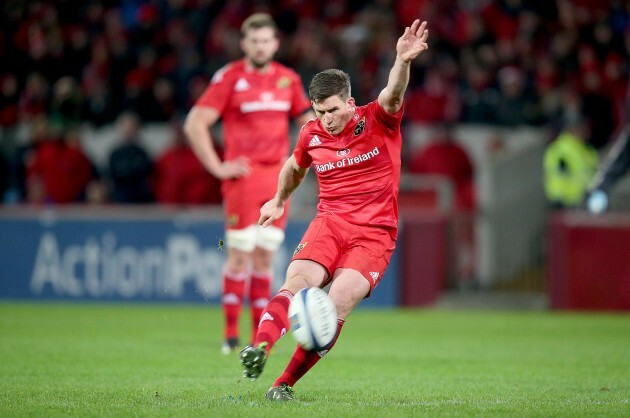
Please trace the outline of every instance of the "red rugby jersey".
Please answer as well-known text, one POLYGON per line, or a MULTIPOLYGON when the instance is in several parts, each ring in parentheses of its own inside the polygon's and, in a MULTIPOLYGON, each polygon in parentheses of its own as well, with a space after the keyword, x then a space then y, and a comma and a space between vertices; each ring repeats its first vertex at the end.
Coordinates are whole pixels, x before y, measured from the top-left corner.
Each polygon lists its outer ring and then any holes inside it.
POLYGON ((270 164, 283 161, 289 153, 289 133, 290 117, 295 118, 310 108, 310 102, 307 97, 299 76, 292 69, 273 61, 265 74, 247 68, 244 59, 230 63, 216 72, 210 83, 195 105, 211 107, 219 112, 223 120, 225 159, 230 160, 243 156, 248 157, 252 163, 270 164))
POLYGON ((391 116, 374 100, 366 106, 357 107, 354 116, 339 135, 335 136, 329 134, 318 119, 313 120, 304 125, 293 153, 299 166, 304 168, 312 166, 317 176, 320 190, 318 209, 320 213, 333 213, 353 224, 376 226, 392 229, 395 237, 398 220, 397 198, 399 189, 401 162, 401 136, 400 127, 403 108, 391 116))

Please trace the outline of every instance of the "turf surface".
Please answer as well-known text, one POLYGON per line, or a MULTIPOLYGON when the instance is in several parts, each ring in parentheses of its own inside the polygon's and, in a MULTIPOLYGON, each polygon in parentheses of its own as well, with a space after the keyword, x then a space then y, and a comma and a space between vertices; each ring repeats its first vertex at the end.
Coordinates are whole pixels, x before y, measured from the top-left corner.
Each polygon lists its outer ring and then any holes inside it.
POLYGON ((224 356, 218 353, 221 340, 221 312, 216 306, 68 304, 18 303, 3 301, 0 306, 0 417, 84 416, 143 417, 178 416, 233 417, 417 417, 421 416, 590 417, 630 417, 630 315, 529 312, 497 312, 425 310, 359 310, 349 318, 336 348, 294 388, 299 401, 282 405, 265 400, 264 394, 285 365, 295 346, 289 336, 275 346, 263 375, 255 382, 241 379, 237 355, 224 356))

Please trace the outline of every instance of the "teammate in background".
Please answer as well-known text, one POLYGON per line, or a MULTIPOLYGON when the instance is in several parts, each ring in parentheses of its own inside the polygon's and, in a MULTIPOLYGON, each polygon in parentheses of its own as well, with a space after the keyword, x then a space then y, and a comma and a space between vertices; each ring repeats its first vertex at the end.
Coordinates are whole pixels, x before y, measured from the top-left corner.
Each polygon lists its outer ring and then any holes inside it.
POLYGON ((185 122, 184 129, 195 153, 207 170, 222 181, 226 234, 227 260, 223 272, 223 295, 222 300, 225 317, 224 343, 221 350, 225 355, 239 347, 239 318, 248 284, 249 288, 249 302, 252 314, 252 339, 255 334, 261 314, 269 299, 272 279, 272 262, 274 253, 283 242, 286 216, 278 217, 267 229, 257 225, 260 206, 274 196, 279 172, 288 155, 290 118, 294 118, 300 126, 314 117, 300 78, 294 71, 274 61, 273 57, 279 47, 276 24, 269 14, 252 14, 242 24, 241 48, 245 58, 228 64, 215 74, 209 85, 190 111, 185 122), (213 146, 210 129, 221 117, 223 121, 225 156, 222 162, 213 146))
POLYGON ((307 123, 300 132, 293 154, 281 169, 276 196, 261 207, 259 224, 267 228, 283 216, 287 200, 313 165, 320 189, 317 215, 309 226, 295 252, 287 271, 284 285, 271 300, 264 311, 254 343, 241 351, 241 363, 244 368, 243 376, 255 380, 262 372, 271 348, 289 330, 288 308, 294 294, 305 287, 323 287, 331 283, 329 294, 337 309, 338 325, 337 334, 327 349, 319 352, 305 350, 298 346, 284 371, 276 380, 266 397, 273 400, 294 400, 292 386, 333 347, 347 317, 356 306, 373 291, 383 276, 395 247, 398 219, 397 197, 399 189, 402 143, 400 126, 403 113, 403 99, 409 80, 410 62, 428 48, 426 22, 414 21, 397 41, 395 61, 390 71, 387 85, 375 100, 364 106, 356 106, 351 94, 349 76, 341 70, 331 69, 316 74, 310 83, 309 94, 317 119, 307 123))
POLYGON ((609 192, 614 185, 630 168, 630 125, 626 125, 621 132, 615 144, 607 156, 601 164, 595 176, 594 181, 589 190, 586 200, 586 207, 588 211, 594 214, 600 214, 608 211, 609 201, 609 192))

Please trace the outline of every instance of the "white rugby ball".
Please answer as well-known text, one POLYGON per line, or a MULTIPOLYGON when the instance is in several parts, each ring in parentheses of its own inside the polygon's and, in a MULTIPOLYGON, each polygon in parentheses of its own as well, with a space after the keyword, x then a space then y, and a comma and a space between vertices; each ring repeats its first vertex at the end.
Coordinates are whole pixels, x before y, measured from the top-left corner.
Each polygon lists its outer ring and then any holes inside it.
POLYGON ((337 313, 333 302, 325 291, 319 288, 314 287, 303 289, 297 292, 293 298, 288 311, 291 333, 299 345, 306 350, 320 351, 328 348, 328 346, 333 340, 337 330, 337 313))

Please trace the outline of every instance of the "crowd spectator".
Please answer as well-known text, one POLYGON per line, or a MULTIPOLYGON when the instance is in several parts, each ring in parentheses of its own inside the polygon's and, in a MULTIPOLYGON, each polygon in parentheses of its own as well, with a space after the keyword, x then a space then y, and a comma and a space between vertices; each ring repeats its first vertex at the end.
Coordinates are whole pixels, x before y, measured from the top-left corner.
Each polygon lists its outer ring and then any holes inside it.
POLYGON ((474 177, 473 166, 466 150, 456 142, 448 126, 439 124, 434 130, 432 135, 427 144, 412 155, 407 164, 407 170, 412 173, 427 174, 442 176, 451 181, 455 192, 455 208, 462 210, 469 210, 475 208, 474 177))
POLYGON ((83 103, 83 109, 82 114, 85 119, 90 121, 93 126, 98 128, 113 121, 115 117, 115 107, 113 98, 113 94, 104 81, 100 79, 96 79, 85 86, 85 95, 83 103))
POLYGON ((29 163, 33 158, 34 153, 40 144, 50 139, 48 118, 42 114, 33 119, 29 125, 30 129, 27 142, 23 144, 17 145, 9 152, 10 181, 9 192, 4 200, 10 203, 15 203, 27 201, 27 170, 29 163))
POLYGON ((461 121, 476 124, 486 124, 495 123, 496 109, 499 99, 499 93, 494 86, 490 71, 477 64, 473 63, 471 65, 464 68, 464 76, 461 82, 462 105, 461 110, 462 114, 461 121))
POLYGON ((597 149, 601 149, 607 145, 614 130, 614 118, 612 101, 609 95, 604 91, 601 77, 598 72, 587 72, 582 74, 583 92, 582 97, 583 103, 582 112, 590 121, 590 134, 588 138, 589 143, 597 149))
POLYGON ((15 126, 18 121, 18 89, 17 76, 11 74, 0 75, 0 127, 6 127, 15 126))
POLYGON ((460 103, 459 92, 453 85, 449 83, 444 74, 437 68, 432 68, 427 71, 424 84, 409 92, 407 99, 406 110, 406 118, 411 121, 423 124, 431 124, 456 121, 459 117, 460 103))
POLYGON ((52 135, 38 143, 34 149, 27 165, 27 176, 26 189, 28 202, 36 204, 61 204, 84 202, 86 189, 93 178, 93 168, 89 160, 80 148, 80 141, 75 140, 76 133, 70 131, 64 132, 53 130, 52 135))
POLYGON ((526 1, 522 0, 444 1, 415 0, 403 1, 379 0, 317 2, 221 1, 194 0, 178 1, 145 0, 125 1, 110 0, 94 1, 13 0, 0 3, 0 127, 8 128, 30 123, 41 115, 65 126, 82 122, 98 127, 114 122, 119 115, 129 111, 137 114, 142 122, 164 122, 185 115, 206 86, 210 76, 228 62, 240 57, 239 28, 245 17, 256 11, 272 12, 283 35, 283 45, 276 58, 296 70, 305 82, 324 68, 344 68, 352 77, 353 96, 361 101, 386 82, 387 74, 383 63, 390 62, 392 36, 414 16, 422 16, 432 22, 432 48, 413 64, 405 114, 406 122, 429 124, 466 122, 474 124, 551 126, 556 133, 575 114, 585 115, 592 124, 588 142, 602 152, 617 130, 628 121, 628 53, 630 49, 630 9, 626 3, 589 0, 526 1))
POLYGON ((136 114, 125 112, 118 117, 116 124, 121 143, 113 150, 109 158, 109 176, 111 183, 111 196, 113 201, 117 203, 147 203, 153 201, 153 185, 151 180, 153 173, 153 163, 150 157, 140 142, 139 133, 140 122, 136 114))
POLYGON ((9 188, 10 182, 10 169, 9 162, 4 152, 0 152, 0 202, 4 201, 4 197, 9 188))
MULTIPOLYGON (((127 109, 138 113, 142 119, 168 121, 174 114, 185 115, 191 102, 189 84, 191 78, 211 75, 225 63, 239 56, 238 28, 245 17, 255 11, 272 11, 287 40, 277 59, 297 69, 305 80, 324 67, 343 67, 356 75, 355 96, 370 95, 386 76, 381 64, 392 50, 386 47, 396 27, 405 25, 410 16, 423 15, 435 22, 432 52, 413 66, 416 76, 408 94, 412 100, 420 90, 429 90, 429 98, 436 98, 434 88, 462 92, 460 109, 429 117, 444 120, 455 115, 474 123, 547 123, 549 115, 539 109, 549 90, 557 89, 559 80, 564 80, 582 94, 592 93, 598 74, 602 94, 615 107, 620 102, 619 90, 610 88, 627 69, 629 12, 621 3, 585 0, 548 2, 489 0, 478 2, 413 0, 402 2, 341 0, 327 3, 287 2, 273 8, 270 2, 180 1, 108 1, 92 2, 40 0, 36 1, 15 0, 3 3, 1 21, 3 46, 0 50, 0 73, 16 76, 20 90, 28 90, 23 107, 37 110, 37 96, 62 77, 70 77, 79 85, 86 102, 110 106, 114 117, 127 109), (166 112, 145 111, 143 104, 167 101, 166 112), (455 63, 456 74, 442 72, 440 66, 447 59, 455 63), (521 106, 527 107, 525 120, 513 120, 521 106), (321 45, 338 45, 336 52, 323 54, 321 45), (109 91, 105 98, 103 84, 109 91)), ((102 123, 102 115, 84 112, 84 120, 102 123)), ((607 140, 607 131, 602 130, 598 140, 607 140)))
POLYGON ((71 76, 64 76, 55 82, 53 86, 52 95, 48 111, 48 116, 51 123, 64 130, 75 128, 80 124, 83 108, 82 95, 76 82, 71 76))
POLYGON ((39 73, 33 72, 28 75, 25 81, 24 87, 20 95, 18 105, 18 113, 21 120, 27 122, 38 116, 47 116, 49 101, 49 82, 39 73))
MULTIPOLYGON (((157 202, 169 204, 216 204, 221 203, 221 182, 207 171, 193 152, 183 132, 180 123, 175 123, 173 129, 173 143, 158 159, 155 166, 155 196, 157 202)), ((223 157, 220 151, 218 156, 223 157)))
POLYGON ((532 98, 526 89, 525 81, 525 75, 520 69, 513 67, 503 67, 497 74, 499 86, 499 99, 496 108, 496 118, 495 122, 499 125, 513 127, 535 123, 538 112, 532 98))
POLYGON ((588 125, 584 119, 575 119, 567 122, 566 126, 554 141, 550 143, 545 151, 544 160, 544 182, 546 196, 551 207, 557 209, 578 207, 583 201, 597 170, 599 159, 595 148, 588 143, 588 125))

